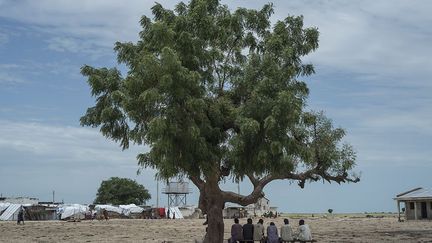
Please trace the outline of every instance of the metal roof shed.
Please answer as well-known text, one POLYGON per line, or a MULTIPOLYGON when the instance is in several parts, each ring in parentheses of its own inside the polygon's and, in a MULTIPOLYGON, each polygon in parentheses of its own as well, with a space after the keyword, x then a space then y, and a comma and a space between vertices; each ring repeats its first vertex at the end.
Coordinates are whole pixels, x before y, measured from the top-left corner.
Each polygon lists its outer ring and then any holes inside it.
POLYGON ((394 199, 397 201, 399 219, 400 221, 400 202, 405 203, 405 219, 408 220, 428 219, 431 220, 432 218, 432 189, 427 189, 419 187, 397 195, 394 199))

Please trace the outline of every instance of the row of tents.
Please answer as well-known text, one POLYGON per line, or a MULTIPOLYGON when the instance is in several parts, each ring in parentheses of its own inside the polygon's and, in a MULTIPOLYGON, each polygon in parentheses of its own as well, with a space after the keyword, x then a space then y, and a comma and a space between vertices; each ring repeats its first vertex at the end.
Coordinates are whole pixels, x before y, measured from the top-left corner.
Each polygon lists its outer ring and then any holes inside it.
POLYGON ((112 205, 94 205, 94 207, 78 204, 71 204, 69 205, 63 205, 59 207, 58 212, 61 216, 60 215, 60 219, 76 218, 77 219, 84 219, 88 217, 94 218, 94 215, 100 215, 103 210, 107 211, 109 215, 113 216, 114 215, 118 217, 128 217, 132 215, 137 215, 141 214, 145 209, 134 204, 114 206, 112 205))
POLYGON ((178 207, 164 208, 155 210, 138 206, 134 204, 113 206, 115 205, 93 205, 71 204, 49 205, 14 204, 10 203, 0 203, 0 220, 4 221, 13 220, 17 220, 18 214, 22 207, 24 210, 24 216, 26 220, 54 220, 85 219, 93 219, 98 217, 102 217, 102 212, 106 211, 110 218, 147 218, 143 216, 150 210, 150 216, 152 218, 151 212, 164 212, 162 216, 161 213, 157 213, 157 217, 165 217, 165 214, 169 214, 169 218, 183 219, 183 216, 178 207))

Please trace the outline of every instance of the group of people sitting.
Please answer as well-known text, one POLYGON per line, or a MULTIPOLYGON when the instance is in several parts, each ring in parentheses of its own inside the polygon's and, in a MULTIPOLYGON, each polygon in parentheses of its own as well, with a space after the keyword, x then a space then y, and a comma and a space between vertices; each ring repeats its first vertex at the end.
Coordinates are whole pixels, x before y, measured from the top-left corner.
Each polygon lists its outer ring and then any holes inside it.
POLYGON ((247 223, 243 225, 243 226, 239 224, 239 219, 235 217, 234 222, 231 228, 231 237, 228 241, 229 243, 246 242, 261 242, 274 243, 287 242, 296 240, 303 241, 308 241, 312 240, 311 230, 307 224, 306 225, 302 218, 299 222, 299 226, 297 232, 294 232, 290 225, 288 219, 284 219, 284 225, 281 226, 280 231, 280 237, 278 233, 278 229, 275 225, 274 222, 270 222, 270 224, 267 228, 267 235, 265 236, 263 221, 263 219, 259 219, 258 224, 252 224, 252 218, 247 219, 247 223))

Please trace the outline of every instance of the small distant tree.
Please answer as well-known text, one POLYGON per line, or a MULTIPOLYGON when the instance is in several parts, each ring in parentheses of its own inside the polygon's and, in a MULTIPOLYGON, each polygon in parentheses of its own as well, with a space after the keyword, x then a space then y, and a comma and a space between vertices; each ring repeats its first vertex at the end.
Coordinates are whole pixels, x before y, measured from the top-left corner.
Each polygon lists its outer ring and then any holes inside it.
POLYGON ((95 204, 111 204, 115 205, 128 204, 136 204, 138 205, 143 204, 151 198, 151 196, 148 191, 144 186, 139 184, 135 181, 127 178, 112 177, 108 180, 102 181, 97 193, 96 198, 94 201, 95 204))
POLYGON ((333 210, 334 209, 328 209, 328 213, 331 214, 332 214, 333 210))

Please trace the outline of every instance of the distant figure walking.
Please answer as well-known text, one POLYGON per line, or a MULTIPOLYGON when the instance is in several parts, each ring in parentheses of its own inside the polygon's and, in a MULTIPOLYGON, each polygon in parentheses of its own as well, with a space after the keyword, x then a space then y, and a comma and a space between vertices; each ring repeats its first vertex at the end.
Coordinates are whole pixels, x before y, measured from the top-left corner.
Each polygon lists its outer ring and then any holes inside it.
POLYGON ((269 226, 267 228, 267 243, 279 243, 279 239, 277 227, 275 226, 274 222, 271 222, 269 226))
POLYGON ((105 209, 103 209, 102 212, 104 219, 107 220, 109 219, 107 210, 105 209))
POLYGON ((24 226, 24 210, 23 206, 21 206, 19 211, 18 213, 17 224, 21 224, 21 221, 24 226))
POLYGON ((302 218, 299 222, 298 234, 297 239, 301 241, 312 240, 312 239, 311 231, 308 225, 306 224, 305 223, 303 219, 302 218))

